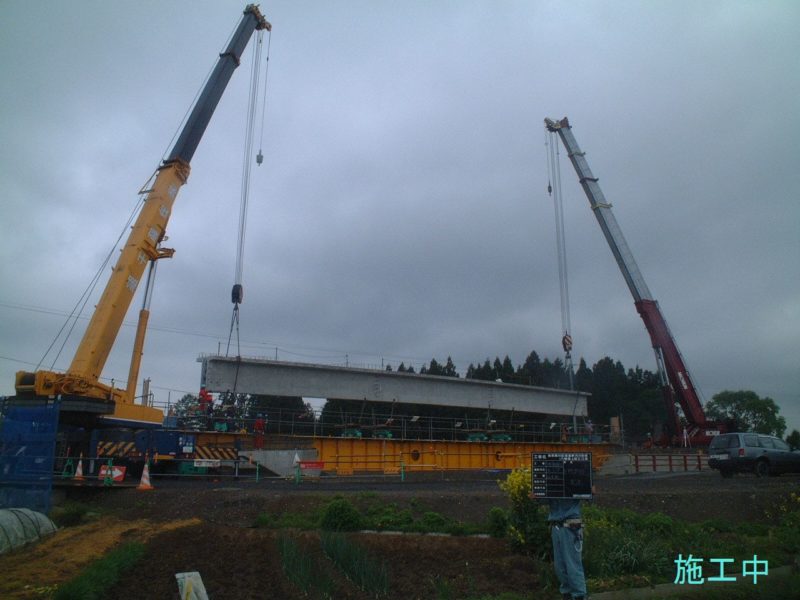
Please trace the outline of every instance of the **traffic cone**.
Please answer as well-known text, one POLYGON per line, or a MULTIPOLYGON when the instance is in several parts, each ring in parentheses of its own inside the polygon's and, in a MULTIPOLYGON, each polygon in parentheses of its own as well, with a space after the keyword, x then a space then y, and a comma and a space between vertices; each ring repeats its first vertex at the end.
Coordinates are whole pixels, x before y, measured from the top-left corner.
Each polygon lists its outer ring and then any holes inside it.
POLYGON ((150 477, 148 461, 147 455, 144 466, 144 467, 140 483, 137 487, 138 490, 151 490, 155 489, 150 482, 150 477))
POLYGON ((83 474, 82 459, 82 453, 80 453, 78 464, 73 479, 77 481, 84 481, 85 479, 83 474))

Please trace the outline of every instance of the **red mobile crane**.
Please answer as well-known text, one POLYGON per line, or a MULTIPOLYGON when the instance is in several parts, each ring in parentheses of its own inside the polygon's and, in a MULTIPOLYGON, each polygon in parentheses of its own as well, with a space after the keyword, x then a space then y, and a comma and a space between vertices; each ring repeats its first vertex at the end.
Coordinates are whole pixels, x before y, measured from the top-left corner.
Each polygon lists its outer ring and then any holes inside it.
POLYGON ((681 408, 686 421, 686 432, 693 445, 707 445, 711 438, 727 430, 726 424, 713 422, 707 419, 696 389, 682 356, 656 301, 652 296, 637 265, 611 209, 611 204, 607 202, 585 158, 576 141, 567 118, 557 121, 545 118, 545 124, 548 131, 557 132, 567 151, 568 155, 600 226, 634 299, 635 306, 647 329, 654 349, 666 407, 669 431, 666 441, 679 439, 683 434, 683 426, 676 404, 681 408))

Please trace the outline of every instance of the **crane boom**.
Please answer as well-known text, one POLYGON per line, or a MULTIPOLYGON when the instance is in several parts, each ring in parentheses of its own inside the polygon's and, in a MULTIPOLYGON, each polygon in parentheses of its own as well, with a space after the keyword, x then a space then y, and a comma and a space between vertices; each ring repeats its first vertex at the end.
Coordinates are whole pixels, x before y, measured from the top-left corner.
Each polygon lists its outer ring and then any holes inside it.
POLYGON ((161 247, 177 193, 186 182, 190 172, 189 164, 208 125, 218 103, 254 31, 272 28, 256 5, 250 4, 245 9, 242 17, 224 52, 219 55, 219 59, 168 157, 158 169, 148 190, 141 210, 134 224, 67 372, 63 374, 49 371, 17 372, 16 387, 18 395, 65 396, 80 400, 80 406, 90 412, 106 413, 113 412, 115 418, 146 422, 161 422, 161 412, 149 407, 134 405, 133 399, 148 314, 146 307, 141 311, 129 376, 128 389, 124 390, 100 383, 99 379, 147 265, 159 259, 171 257, 175 250, 161 247))
POLYGON ((672 434, 677 435, 681 428, 675 402, 680 405, 695 437, 713 435, 712 431, 700 433, 699 428, 717 425, 707 422, 700 399, 682 356, 656 301, 651 294, 611 209, 611 204, 607 202, 599 185, 573 135, 568 118, 557 121, 545 119, 546 129, 558 133, 563 143, 583 189, 632 295, 637 311, 643 320, 654 348, 672 434))

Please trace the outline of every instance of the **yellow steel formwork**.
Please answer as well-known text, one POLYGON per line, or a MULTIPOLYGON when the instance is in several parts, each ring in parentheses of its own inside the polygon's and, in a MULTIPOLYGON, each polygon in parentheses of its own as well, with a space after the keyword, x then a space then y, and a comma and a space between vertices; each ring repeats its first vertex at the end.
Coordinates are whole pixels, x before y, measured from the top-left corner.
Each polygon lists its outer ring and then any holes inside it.
POLYGON ((446 441, 374 439, 320 437, 312 439, 320 460, 324 462, 324 471, 334 471, 339 475, 348 475, 358 472, 396 474, 403 470, 408 471, 483 470, 490 469, 511 469, 530 466, 530 457, 533 452, 591 452, 593 456, 593 467, 598 468, 605 462, 610 454, 610 446, 604 443, 542 443, 446 441))

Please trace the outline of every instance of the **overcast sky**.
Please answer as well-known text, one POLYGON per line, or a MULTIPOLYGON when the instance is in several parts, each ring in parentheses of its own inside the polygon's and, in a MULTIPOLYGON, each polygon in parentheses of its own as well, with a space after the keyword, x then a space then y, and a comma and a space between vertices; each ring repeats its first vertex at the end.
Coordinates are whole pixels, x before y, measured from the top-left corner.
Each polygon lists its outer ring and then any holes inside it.
MULTIPOLYGON (((750 389, 777 400, 791 428, 800 428, 800 303, 799 110, 800 4, 794 1, 746 2, 378 2, 265 2, 261 8, 273 25, 262 165, 253 171, 244 271, 245 300, 241 310, 242 354, 312 362, 415 364, 452 356, 462 375, 469 363, 507 354, 519 365, 532 349, 551 360, 562 354, 553 208, 547 188, 543 119, 567 116, 706 401, 723 389, 750 389)), ((36 365, 120 232, 138 196, 240 15, 244 1, 30 2, 2 0, 0 4, 0 224, 0 394, 13 394, 14 372, 36 365)), ((224 348, 230 320, 250 57, 249 47, 192 161, 192 175, 178 196, 167 232, 176 257, 160 265, 141 377, 150 377, 159 402, 199 390, 198 354, 224 348)), ((575 355, 592 364, 605 356, 655 371, 650 340, 568 160, 561 158, 575 355)), ((125 326, 104 372, 105 377, 126 380, 134 327, 125 326)), ((80 322, 54 367, 66 369, 87 321, 80 322)), ((133 324, 141 301, 137 298, 127 320, 133 324)))

